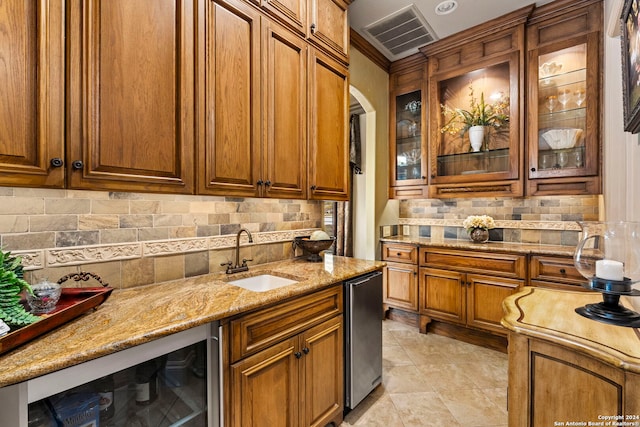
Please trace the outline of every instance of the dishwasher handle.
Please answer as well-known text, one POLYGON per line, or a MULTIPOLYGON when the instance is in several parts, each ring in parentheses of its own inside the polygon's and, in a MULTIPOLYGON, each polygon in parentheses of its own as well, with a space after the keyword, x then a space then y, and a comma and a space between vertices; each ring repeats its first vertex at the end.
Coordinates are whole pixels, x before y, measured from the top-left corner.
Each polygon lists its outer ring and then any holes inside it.
POLYGON ((372 279, 380 275, 382 275, 382 272, 378 271, 374 272, 363 276, 361 276, 345 283, 353 287, 357 287, 369 282, 372 279))

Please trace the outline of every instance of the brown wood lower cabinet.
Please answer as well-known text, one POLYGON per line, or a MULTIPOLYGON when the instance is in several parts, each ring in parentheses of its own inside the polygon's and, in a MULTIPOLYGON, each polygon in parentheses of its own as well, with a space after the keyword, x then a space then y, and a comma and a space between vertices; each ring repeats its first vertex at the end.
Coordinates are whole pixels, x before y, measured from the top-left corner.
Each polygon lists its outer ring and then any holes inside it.
POLYGON ((226 406, 228 410, 226 425, 239 427, 262 426, 314 426, 323 427, 333 422, 338 426, 342 420, 344 404, 344 371, 342 297, 342 288, 339 286, 243 316, 230 322, 229 356, 231 362, 228 368, 229 377, 228 384, 225 388, 230 396, 226 406))
MULTIPOLYGON (((587 425, 607 425, 601 417, 620 415, 639 416, 638 412, 626 412, 625 407, 630 404, 639 407, 631 398, 625 405, 625 383, 635 384, 635 388, 627 386, 628 397, 632 397, 633 390, 640 386, 640 375, 631 374, 593 358, 544 341, 513 334, 509 337, 510 349, 509 410, 509 426, 526 427, 561 425, 553 423, 570 421, 592 423, 587 425)), ((639 423, 640 419, 629 419, 633 423, 639 423)), ((625 424, 607 424, 611 425, 627 425, 625 424)))
MULTIPOLYGON (((386 313, 395 308, 408 312, 409 316, 417 316, 418 310, 418 268, 417 264, 418 248, 415 244, 406 244, 390 242, 382 244, 382 254, 381 259, 387 263, 383 270, 383 309, 386 313)), ((389 313, 391 318, 394 315, 389 313)))
POLYGON ((505 336, 506 332, 500 323, 503 314, 501 305, 504 298, 516 292, 523 286, 526 275, 526 257, 522 255, 471 251, 425 248, 420 249, 419 297, 420 331, 426 333, 428 325, 433 319, 474 328, 505 336))

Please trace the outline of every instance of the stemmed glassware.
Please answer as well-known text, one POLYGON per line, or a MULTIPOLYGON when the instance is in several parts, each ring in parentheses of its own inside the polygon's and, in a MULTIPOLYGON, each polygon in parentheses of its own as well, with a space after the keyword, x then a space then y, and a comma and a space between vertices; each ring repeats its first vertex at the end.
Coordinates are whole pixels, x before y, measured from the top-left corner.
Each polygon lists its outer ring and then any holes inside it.
POLYGON ((566 105, 569 101, 571 97, 571 92, 567 89, 559 89, 557 97, 558 101, 562 104, 563 109, 565 109, 566 105))
POLYGON ((551 114, 552 113, 557 105, 558 99, 557 101, 557 96, 553 95, 552 95, 547 98, 547 100, 546 105, 551 114))
POLYGON ((558 164, 560 168, 564 168, 568 163, 568 154, 566 151, 562 151, 562 152, 557 153, 557 158, 558 164))
POLYGON ((577 89, 574 93, 575 99, 575 101, 578 107, 582 107, 581 106, 584 102, 586 98, 585 88, 579 88, 581 89, 577 89))

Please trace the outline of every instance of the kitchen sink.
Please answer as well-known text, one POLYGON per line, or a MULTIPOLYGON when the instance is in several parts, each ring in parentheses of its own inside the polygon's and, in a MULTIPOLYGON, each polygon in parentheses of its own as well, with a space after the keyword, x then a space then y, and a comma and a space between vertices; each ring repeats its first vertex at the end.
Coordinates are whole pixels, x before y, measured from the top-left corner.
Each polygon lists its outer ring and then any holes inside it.
POLYGON ((285 286, 297 283, 300 281, 289 278, 280 276, 266 273, 268 274, 262 274, 231 280, 227 280, 227 283, 236 286, 242 287, 242 288, 256 292, 264 292, 285 286))

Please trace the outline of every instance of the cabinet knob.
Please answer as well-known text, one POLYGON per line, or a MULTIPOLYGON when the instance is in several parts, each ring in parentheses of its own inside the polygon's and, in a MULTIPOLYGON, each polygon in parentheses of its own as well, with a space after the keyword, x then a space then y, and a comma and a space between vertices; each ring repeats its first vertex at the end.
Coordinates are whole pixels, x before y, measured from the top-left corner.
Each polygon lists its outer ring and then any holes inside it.
POLYGON ((535 172, 536 170, 535 166, 534 168, 533 166, 531 169, 531 172, 535 172))
POLYGON ((268 181, 265 181, 264 185, 268 187, 272 185, 270 184, 272 184, 270 180, 266 180, 268 181))
POLYGON ((305 346, 302 350, 304 354, 308 354, 310 351, 310 349, 306 347, 305 346))
POLYGON ((431 179, 435 179, 436 177, 435 173, 434 175, 433 173, 431 176, 431 179))
POLYGON ((50 165, 55 168, 60 167, 63 165, 63 160, 60 158, 52 158, 50 161, 50 165))
POLYGON ((83 168, 84 166, 83 162, 80 160, 74 160, 72 163, 73 170, 74 169, 79 170, 83 168))
POLYGON ((315 34, 316 28, 316 24, 314 23, 312 23, 310 27, 311 33, 311 34, 315 34))
POLYGON ((300 352, 295 352, 294 354, 296 358, 300 359, 302 357, 302 353, 300 352))
POLYGON ((316 185, 312 185, 310 188, 312 189, 310 190, 316 190, 317 188, 317 186, 316 185))
POLYGON ((426 180, 426 176, 421 176, 422 180, 426 180))
POLYGON ((566 269, 562 268, 559 270, 560 273, 564 275, 565 273, 566 275, 566 269))
POLYGON ((256 184, 259 186, 262 186, 263 185, 263 181, 260 179, 259 179, 256 184))

